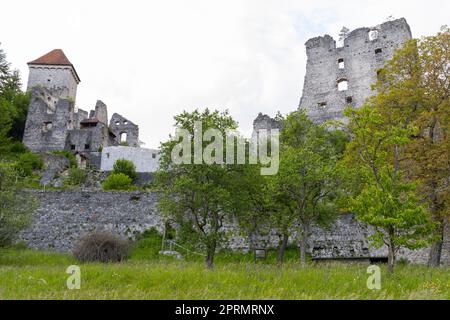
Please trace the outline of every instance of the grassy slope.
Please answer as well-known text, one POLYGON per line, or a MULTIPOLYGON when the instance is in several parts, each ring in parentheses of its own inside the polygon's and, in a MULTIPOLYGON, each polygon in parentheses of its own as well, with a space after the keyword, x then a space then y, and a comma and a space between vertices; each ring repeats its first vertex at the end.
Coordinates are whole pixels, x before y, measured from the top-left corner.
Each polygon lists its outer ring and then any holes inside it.
POLYGON ((359 264, 310 265, 302 269, 291 259, 281 271, 271 263, 265 263, 236 262, 226 257, 219 257, 215 271, 206 271, 201 261, 178 261, 158 258, 151 255, 146 256, 138 248, 129 261, 119 264, 80 264, 82 275, 82 286, 80 290, 68 290, 65 285, 68 275, 64 272, 70 264, 77 264, 74 259, 67 255, 14 249, 0 249, 0 299, 450 299, 450 270, 446 268, 431 269, 421 266, 398 266, 394 276, 388 276, 382 266, 382 289, 378 291, 368 290, 366 286, 367 275, 366 271, 367 265, 359 264))

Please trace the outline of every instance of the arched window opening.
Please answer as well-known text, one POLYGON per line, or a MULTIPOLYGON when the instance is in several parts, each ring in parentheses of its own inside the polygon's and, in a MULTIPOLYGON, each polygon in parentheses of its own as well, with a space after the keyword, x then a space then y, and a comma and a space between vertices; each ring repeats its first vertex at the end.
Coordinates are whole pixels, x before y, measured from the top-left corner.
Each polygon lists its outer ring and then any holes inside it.
POLYGON ((343 69, 345 68, 344 59, 342 58, 340 59, 338 59, 338 67, 339 69, 343 69))

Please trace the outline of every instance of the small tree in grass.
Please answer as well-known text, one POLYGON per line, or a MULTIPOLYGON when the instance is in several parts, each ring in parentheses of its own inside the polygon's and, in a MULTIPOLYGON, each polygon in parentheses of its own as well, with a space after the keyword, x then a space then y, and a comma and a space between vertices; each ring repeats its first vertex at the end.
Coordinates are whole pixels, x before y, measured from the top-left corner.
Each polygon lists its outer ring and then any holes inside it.
POLYGON ((283 123, 283 128, 281 132, 280 165, 278 174, 270 178, 273 182, 273 194, 278 208, 271 217, 273 223, 282 233, 284 238, 283 244, 285 248, 289 235, 289 231, 298 226, 300 254, 300 260, 302 264, 306 264, 306 256, 312 225, 316 223, 328 225, 335 217, 337 212, 335 204, 339 191, 339 183, 335 169, 336 161, 341 157, 346 141, 345 135, 339 131, 329 131, 322 127, 311 122, 307 117, 303 110, 290 113, 283 123))
MULTIPOLYGON (((161 145, 161 164, 157 174, 156 185, 160 191, 159 206, 162 212, 171 218, 178 224, 185 235, 189 235, 190 239, 195 241, 198 249, 205 252, 205 262, 208 268, 213 267, 216 250, 227 236, 224 229, 224 223, 232 218, 241 208, 239 207, 240 201, 236 201, 235 194, 244 188, 238 184, 238 165, 208 164, 203 161, 197 164, 185 163, 176 163, 172 161, 172 152, 180 141, 171 139, 161 145)), ((178 129, 185 129, 192 137, 195 133, 202 136, 205 131, 211 128, 216 129, 224 135, 227 130, 235 129, 237 125, 227 112, 221 113, 217 111, 212 112, 207 109, 202 112, 196 110, 190 113, 185 112, 175 117, 175 124, 178 129), (202 123, 202 131, 194 125, 198 121, 202 123)), ((211 143, 202 141, 202 151, 211 143)), ((193 146, 188 153, 182 156, 193 156, 193 146)), ((216 141, 225 137, 215 137, 216 141)), ((186 139, 190 137, 182 137, 186 139)))
POLYGON ((348 181, 352 181, 348 185, 348 210, 355 213, 360 220, 374 227, 376 232, 370 239, 375 246, 387 245, 388 250, 388 272, 393 273, 397 253, 400 248, 404 247, 412 249, 423 247, 428 243, 433 226, 430 216, 418 199, 415 193, 415 185, 404 181, 400 164, 403 149, 416 129, 393 120, 392 116, 377 107, 376 98, 359 109, 348 108, 345 113, 350 119, 348 126, 352 135, 352 139, 348 146, 343 160, 341 164, 345 167, 344 171, 348 181))

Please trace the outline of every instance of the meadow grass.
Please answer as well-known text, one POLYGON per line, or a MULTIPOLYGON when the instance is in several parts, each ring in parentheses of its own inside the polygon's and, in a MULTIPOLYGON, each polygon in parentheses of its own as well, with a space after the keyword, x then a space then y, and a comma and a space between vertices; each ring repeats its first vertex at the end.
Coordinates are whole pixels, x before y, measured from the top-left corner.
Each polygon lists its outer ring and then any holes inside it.
POLYGON ((13 248, 0 249, 0 299, 430 299, 450 299, 450 268, 428 268, 424 266, 408 265, 397 265, 394 275, 387 275, 385 266, 382 266, 381 290, 369 290, 366 285, 368 265, 362 263, 344 264, 340 263, 320 264, 311 263, 302 268, 297 261, 290 259, 281 269, 269 260, 263 263, 253 263, 250 255, 244 256, 244 262, 239 262, 228 255, 219 255, 214 270, 207 270, 200 259, 179 260, 143 254, 143 248, 138 247, 127 262, 108 264, 79 264, 69 255, 13 248), (66 268, 73 263, 81 267, 81 290, 68 290, 66 284, 67 277, 66 268))

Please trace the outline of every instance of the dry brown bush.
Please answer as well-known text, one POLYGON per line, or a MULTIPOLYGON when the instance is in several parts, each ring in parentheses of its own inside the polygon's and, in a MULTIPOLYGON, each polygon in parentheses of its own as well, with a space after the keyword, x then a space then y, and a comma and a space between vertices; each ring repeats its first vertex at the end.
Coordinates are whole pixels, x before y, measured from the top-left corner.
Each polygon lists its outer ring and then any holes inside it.
POLYGON ((82 237, 76 246, 73 252, 76 259, 81 262, 119 262, 124 260, 129 256, 130 246, 128 242, 117 235, 113 233, 104 231, 95 231, 82 237))

